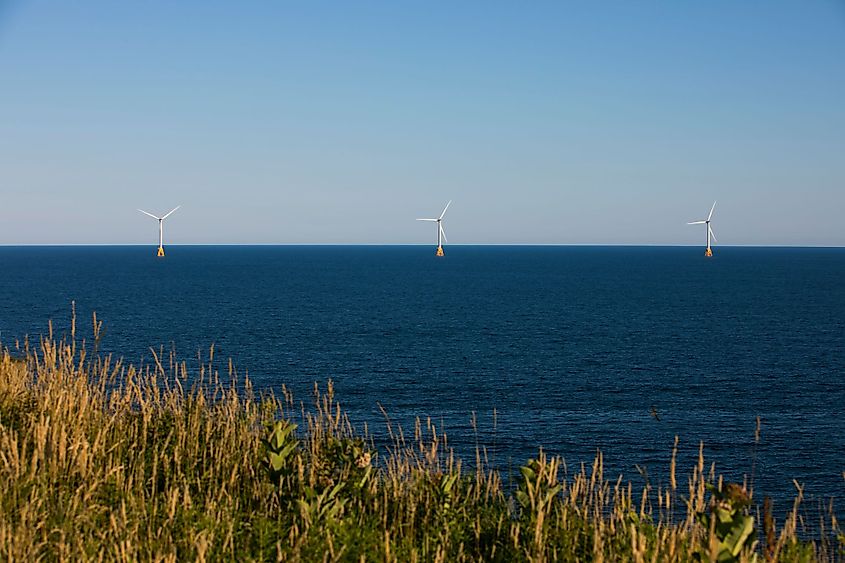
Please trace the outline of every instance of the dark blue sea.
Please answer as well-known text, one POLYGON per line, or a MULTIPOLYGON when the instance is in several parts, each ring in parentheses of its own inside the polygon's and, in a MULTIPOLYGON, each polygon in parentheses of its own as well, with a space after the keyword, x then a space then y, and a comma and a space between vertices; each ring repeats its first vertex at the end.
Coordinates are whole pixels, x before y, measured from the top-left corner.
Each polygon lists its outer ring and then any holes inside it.
POLYGON ((444 259, 436 259, 433 248, 418 246, 170 246, 165 259, 157 259, 151 247, 0 247, 0 339, 7 347, 23 337, 44 334, 51 318, 58 333, 67 330, 74 300, 82 332, 94 310, 107 328, 100 348, 134 362, 151 362, 150 347, 172 349, 191 364, 214 343, 223 372, 227 357, 261 389, 280 390, 283 383, 308 402, 314 382, 334 381, 336 394, 355 425, 383 438, 386 426, 379 405, 411 434, 414 417, 431 417, 462 456, 473 461, 476 442, 487 447, 489 459, 507 475, 541 448, 564 457, 570 472, 603 450, 607 476, 665 483, 674 437, 680 436, 679 472, 691 470, 702 441, 707 461, 732 481, 754 477, 755 497, 773 496, 776 510, 788 508, 795 493, 793 479, 805 486, 810 505, 834 497, 841 514, 845 495, 845 249, 717 248, 715 258, 705 259, 700 248, 450 246, 444 259), (762 423, 759 445, 754 442, 756 416, 762 423))

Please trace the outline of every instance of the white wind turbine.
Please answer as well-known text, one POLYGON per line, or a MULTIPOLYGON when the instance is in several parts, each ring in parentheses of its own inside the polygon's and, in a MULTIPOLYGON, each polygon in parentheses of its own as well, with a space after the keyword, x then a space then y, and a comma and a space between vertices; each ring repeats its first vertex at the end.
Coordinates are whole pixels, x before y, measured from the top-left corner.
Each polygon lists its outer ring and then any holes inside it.
POLYGON ((445 214, 452 201, 450 200, 446 205, 440 216, 436 219, 428 218, 416 219, 419 221, 435 222, 437 224, 438 242, 436 256, 444 256, 442 245, 443 240, 444 241, 448 242, 442 224, 443 217, 445 214))
POLYGON ((705 256, 710 257, 712 256, 711 241, 711 237, 714 242, 717 242, 715 235, 710 225, 712 216, 716 204, 715 200, 708 215, 707 219, 687 223, 688 225, 705 224, 706 226, 706 241, 707 245, 706 247, 705 256))
POLYGON ((157 216, 140 209, 137 210, 159 221, 159 246, 157 252, 157 257, 163 257, 165 254, 163 247, 163 221, 170 215, 182 206, 178 206, 173 209, 162 217, 157 216))

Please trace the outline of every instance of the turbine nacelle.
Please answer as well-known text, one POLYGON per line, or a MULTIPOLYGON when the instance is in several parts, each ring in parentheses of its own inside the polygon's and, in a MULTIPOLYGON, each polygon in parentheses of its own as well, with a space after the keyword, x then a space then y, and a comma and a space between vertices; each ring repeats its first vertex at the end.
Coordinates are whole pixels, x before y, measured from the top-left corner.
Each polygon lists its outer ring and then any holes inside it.
POLYGON ((137 210, 141 212, 151 217, 160 221, 162 221, 168 217, 170 215, 181 207, 182 206, 177 206, 177 207, 173 209, 161 217, 159 217, 153 214, 140 209, 137 210))

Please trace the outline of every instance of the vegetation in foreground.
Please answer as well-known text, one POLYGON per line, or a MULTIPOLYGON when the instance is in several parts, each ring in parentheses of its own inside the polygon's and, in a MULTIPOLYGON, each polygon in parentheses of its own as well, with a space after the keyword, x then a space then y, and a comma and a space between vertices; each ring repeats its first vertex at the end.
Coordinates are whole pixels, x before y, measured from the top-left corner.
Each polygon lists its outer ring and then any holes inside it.
POLYGON ((66 343, 44 338, 38 347, 16 346, 14 356, 5 349, 0 360, 0 557, 4 560, 101 560, 512 561, 787 561, 842 560, 845 538, 832 514, 815 540, 798 540, 800 493, 784 523, 775 522, 770 509, 754 507, 744 487, 724 483, 705 468, 703 456, 684 481, 676 481, 673 455, 670 486, 635 490, 631 484, 604 479, 601 456, 574 476, 562 477, 561 460, 540 454, 520 469, 517 488, 505 490, 497 472, 485 466, 481 452, 469 470, 444 447, 444 439, 430 423, 420 422, 409 437, 392 428, 393 445, 378 453, 366 437, 355 434, 329 389, 316 391, 312 409, 294 408, 292 398, 253 393, 248 381, 238 382, 230 363, 225 385, 209 361, 189 377, 187 366, 171 360, 142 369, 88 353, 73 335, 66 343))

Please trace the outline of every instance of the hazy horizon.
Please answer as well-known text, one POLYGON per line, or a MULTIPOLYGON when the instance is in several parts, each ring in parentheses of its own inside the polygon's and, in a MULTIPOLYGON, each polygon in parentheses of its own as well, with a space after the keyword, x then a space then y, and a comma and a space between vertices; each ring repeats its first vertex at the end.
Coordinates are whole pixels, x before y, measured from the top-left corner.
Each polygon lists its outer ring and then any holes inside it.
POLYGON ((198 1, 119 4, 96 0, 81 5, 41 0, 0 2, 0 244, 157 244, 157 225, 136 208, 159 214, 183 205, 165 224, 165 244, 434 244, 435 229, 414 219, 435 216, 453 199, 444 223, 450 244, 503 244, 703 246, 704 228, 684 224, 704 217, 716 199, 713 227, 720 246, 845 246, 840 214, 845 207, 845 5, 834 0, 741 4, 719 1, 704 5, 612 2, 577 4, 494 5, 480 2, 395 5, 386 2, 243 5, 213 5, 198 1))
MULTIPOLYGON (((337 242, 302 242, 296 243, 266 242, 228 243, 224 242, 204 243, 169 243, 165 241, 164 246, 168 248, 172 246, 179 247, 201 246, 224 247, 259 246, 351 246, 382 246, 389 247, 398 246, 421 247, 436 247, 436 243, 413 242, 409 243, 359 243, 337 242)), ((448 244, 444 243, 444 248, 448 246, 470 247, 481 246, 526 247, 607 247, 658 248, 704 248, 705 244, 667 244, 609 243, 460 243, 448 244)), ((45 243, 0 243, 0 247, 12 248, 43 247, 143 247, 157 248, 157 243, 69 243, 47 242, 45 243)), ((713 248, 748 248, 841 249, 845 247, 841 245, 789 245, 767 244, 734 244, 718 245, 714 244, 713 248)))

